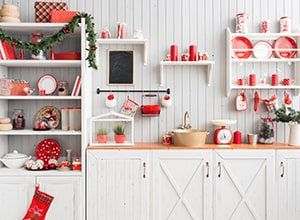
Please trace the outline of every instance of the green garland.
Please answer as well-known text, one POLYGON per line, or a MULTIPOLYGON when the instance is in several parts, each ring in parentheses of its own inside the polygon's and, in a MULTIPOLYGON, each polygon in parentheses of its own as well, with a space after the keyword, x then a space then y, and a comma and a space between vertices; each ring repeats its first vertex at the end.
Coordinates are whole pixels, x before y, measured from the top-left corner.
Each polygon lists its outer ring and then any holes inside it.
POLYGON ((94 31, 94 24, 92 21, 93 17, 85 13, 77 13, 71 21, 62 28, 56 33, 48 37, 37 43, 28 42, 24 42, 20 40, 14 38, 5 34, 0 27, 0 39, 5 40, 12 46, 17 48, 24 49, 32 51, 45 50, 52 48, 56 43, 60 42, 66 38, 68 34, 73 33, 76 27, 78 27, 81 22, 81 18, 85 18, 86 30, 87 34, 88 48, 85 49, 89 51, 86 59, 89 63, 89 67, 91 67, 94 69, 98 69, 95 61, 96 57, 95 53, 97 48, 96 45, 96 35, 94 31))

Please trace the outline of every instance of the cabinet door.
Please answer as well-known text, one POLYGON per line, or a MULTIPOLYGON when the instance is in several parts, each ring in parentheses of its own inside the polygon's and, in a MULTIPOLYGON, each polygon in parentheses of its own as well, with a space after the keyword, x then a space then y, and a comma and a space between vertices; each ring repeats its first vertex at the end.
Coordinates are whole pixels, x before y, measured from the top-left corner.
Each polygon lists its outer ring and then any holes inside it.
POLYGON ((153 194, 153 207, 152 205, 153 220, 173 220, 182 219, 186 220, 190 219, 197 220, 201 219, 208 220, 212 218, 212 178, 210 170, 212 159, 212 150, 160 150, 153 152, 153 186, 152 190, 153 194))
POLYGON ((149 219, 149 173, 148 162, 149 152, 141 150, 137 151, 126 150, 122 151, 114 150, 89 150, 87 153, 88 166, 87 164, 87 219, 92 220, 98 219, 105 220, 117 220, 121 219, 128 220, 145 220, 149 219))
POLYGON ((300 159, 300 150, 278 150, 277 153, 277 166, 276 164, 277 169, 276 176, 278 180, 278 220, 286 219, 291 220, 296 220, 300 219, 300 159))
POLYGON ((84 198, 79 197, 82 195, 81 189, 82 191, 81 177, 70 176, 66 177, 61 176, 57 177, 53 176, 54 177, 37 177, 36 181, 40 186, 41 191, 43 191, 55 197, 51 204, 46 217, 47 220, 56 220, 60 219, 67 220, 80 220, 84 219, 83 212, 84 208, 83 203, 84 198))
POLYGON ((3 218, 9 220, 23 219, 31 202, 34 193, 35 187, 34 181, 34 177, 26 176, 28 177, 12 176, 2 176, 0 179, 0 199, 1 197, 0 206, 0 218, 3 218))
POLYGON ((249 220, 260 220, 275 220, 274 216, 275 205, 274 201, 275 197, 275 151, 271 150, 217 150, 215 154, 215 202, 214 219, 249 220))

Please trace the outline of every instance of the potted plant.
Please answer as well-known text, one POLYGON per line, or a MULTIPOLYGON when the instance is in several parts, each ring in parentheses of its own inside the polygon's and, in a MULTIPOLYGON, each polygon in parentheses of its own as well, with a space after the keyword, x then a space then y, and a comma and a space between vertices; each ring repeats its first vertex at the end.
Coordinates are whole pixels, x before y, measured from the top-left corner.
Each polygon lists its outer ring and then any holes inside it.
POLYGON ((108 135, 107 128, 100 128, 97 133, 97 137, 98 143, 107 143, 108 137, 108 135))
POLYGON ((284 105, 282 105, 282 107, 276 110, 275 111, 275 118, 273 118, 274 123, 275 122, 278 122, 289 123, 289 129, 290 127, 289 133, 288 145, 294 145, 299 146, 300 144, 300 136, 298 135, 296 135, 300 133, 300 111, 296 110, 291 107, 284 105))
POLYGON ((125 129, 123 125, 121 124, 117 124, 113 129, 113 130, 115 134, 115 142, 118 143, 124 143, 125 141, 126 136, 125 133, 125 129))

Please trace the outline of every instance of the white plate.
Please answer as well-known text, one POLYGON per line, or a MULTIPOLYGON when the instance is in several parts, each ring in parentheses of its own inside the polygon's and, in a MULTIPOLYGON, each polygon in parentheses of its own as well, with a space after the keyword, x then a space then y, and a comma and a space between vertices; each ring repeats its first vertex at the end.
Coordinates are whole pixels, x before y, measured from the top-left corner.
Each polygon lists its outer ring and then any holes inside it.
POLYGON ((262 59, 269 59, 272 55, 272 46, 268 41, 262 40, 257 42, 256 42, 253 47, 253 54, 255 58, 262 59))
POLYGON ((51 95, 52 94, 56 91, 57 87, 58 84, 56 79, 53 75, 49 74, 45 74, 41 76, 38 81, 38 89, 41 90, 45 90, 45 94, 47 95, 51 95))

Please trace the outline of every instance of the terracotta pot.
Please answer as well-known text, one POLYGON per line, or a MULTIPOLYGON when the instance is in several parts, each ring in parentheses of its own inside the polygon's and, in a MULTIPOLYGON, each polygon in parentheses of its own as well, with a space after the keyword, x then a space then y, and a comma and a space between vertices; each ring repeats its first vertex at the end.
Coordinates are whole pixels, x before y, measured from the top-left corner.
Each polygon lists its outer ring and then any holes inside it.
POLYGON ((126 138, 126 137, 125 133, 124 135, 115 135, 115 142, 118 143, 124 143, 126 138))
POLYGON ((108 139, 108 135, 97 135, 98 144, 99 143, 107 143, 108 139))

